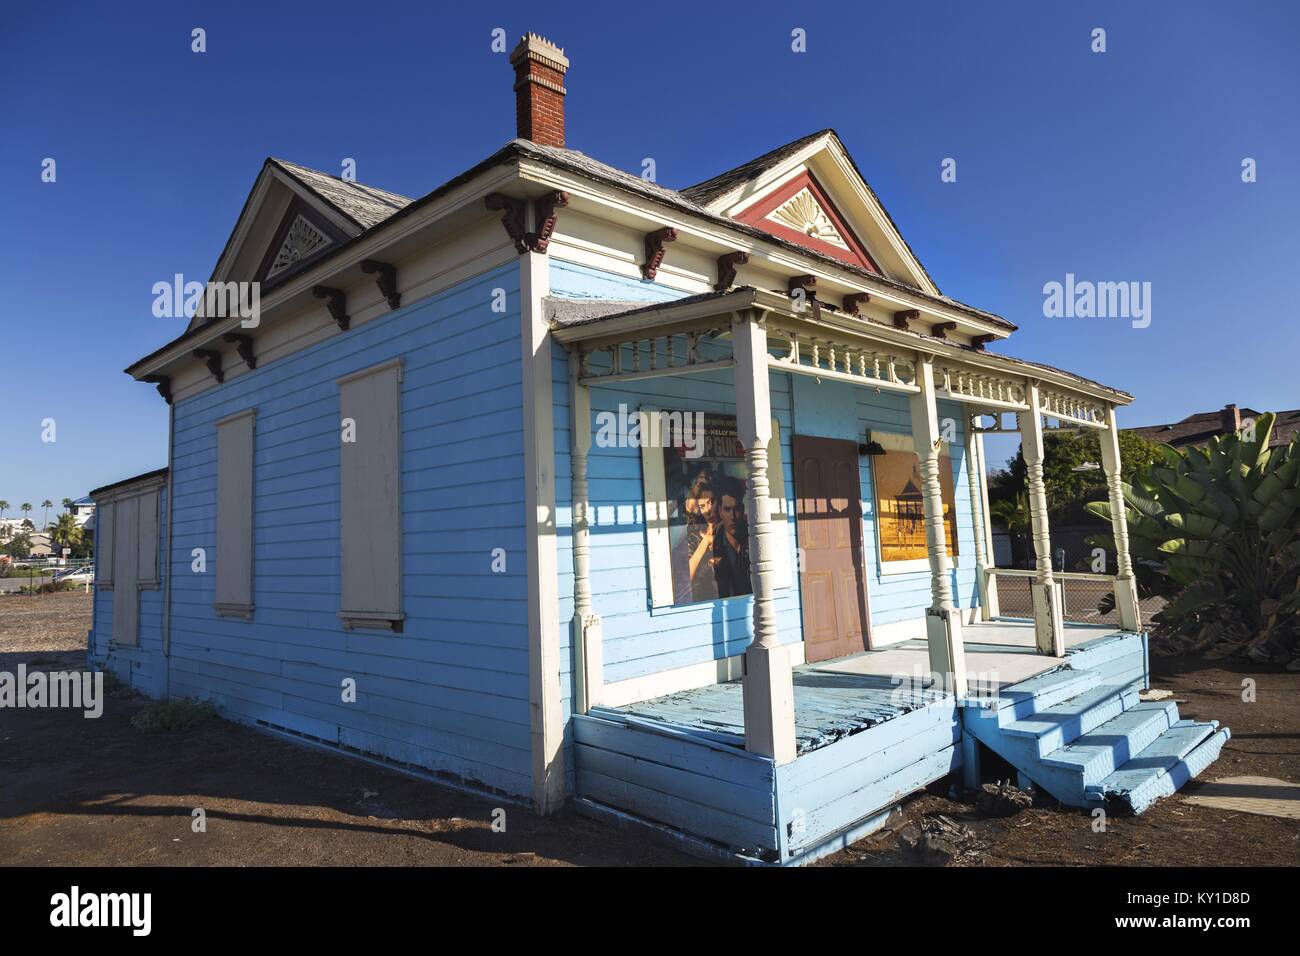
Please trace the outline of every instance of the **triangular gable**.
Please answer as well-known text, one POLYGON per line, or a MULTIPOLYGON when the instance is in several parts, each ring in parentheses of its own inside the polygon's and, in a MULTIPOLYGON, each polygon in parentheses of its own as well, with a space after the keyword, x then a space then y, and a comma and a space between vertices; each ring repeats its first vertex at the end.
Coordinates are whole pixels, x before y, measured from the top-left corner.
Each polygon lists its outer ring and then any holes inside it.
POLYGON ((862 242, 833 204, 815 177, 805 170, 799 172, 770 193, 732 216, 738 221, 760 228, 777 236, 846 261, 873 272, 881 271, 862 242))
POLYGON ((705 182, 680 191, 683 196, 714 212, 764 230, 775 236, 904 283, 934 295, 940 291, 912 251, 833 130, 825 130, 793 142, 705 182))
MULTIPOLYGON (((371 228, 409 203, 410 199, 280 160, 266 159, 211 276, 213 282, 256 281, 263 283, 263 291, 282 282, 340 244, 371 228)), ((189 323, 191 329, 206 321, 199 313, 189 323)))

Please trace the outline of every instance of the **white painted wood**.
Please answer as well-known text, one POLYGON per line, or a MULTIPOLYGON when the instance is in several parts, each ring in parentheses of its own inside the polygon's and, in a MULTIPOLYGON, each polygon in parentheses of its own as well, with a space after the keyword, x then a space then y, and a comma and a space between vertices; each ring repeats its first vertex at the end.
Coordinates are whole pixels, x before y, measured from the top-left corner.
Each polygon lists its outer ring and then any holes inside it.
POLYGON ((909 399, 914 447, 918 460, 925 517, 927 545, 931 575, 931 604, 927 612, 927 638, 931 671, 942 680, 945 689, 961 697, 966 693, 966 676, 960 612, 954 606, 951 579, 951 563, 948 555, 944 530, 940 452, 942 441, 936 403, 933 359, 919 354, 916 366, 916 381, 920 391, 909 399))
POLYGON ((575 663, 574 690, 574 708, 577 713, 586 713, 603 702, 603 672, 602 623, 593 606, 590 579, 590 554, 588 462, 592 439, 590 389, 579 381, 581 357, 574 348, 569 355, 569 367, 571 491, 572 511, 572 556, 574 575, 574 614, 571 624, 575 663))
MULTIPOLYGON (((744 675, 744 656, 740 655, 707 661, 605 684, 603 688, 603 707, 617 707, 708 685, 742 679, 744 675)), ((805 662, 805 644, 800 641, 785 645, 792 668, 805 662)))
POLYGON ((1027 402, 1029 410, 1018 415, 1022 452, 1027 468, 1027 492, 1036 558, 1037 581, 1032 586, 1038 653, 1061 656, 1064 646, 1062 610, 1053 574, 1048 510, 1043 473, 1044 446, 1039 386, 1038 381, 1030 380, 1027 384, 1027 402))
POLYGON ((253 610, 253 556, 252 552, 253 518, 255 409, 249 409, 217 422, 217 501, 215 586, 214 609, 221 616, 251 617, 253 610))
POLYGON ((529 671, 532 741, 533 803, 539 815, 557 811, 564 801, 563 726, 560 678, 560 653, 554 472, 554 438, 551 340, 542 301, 549 293, 549 260, 545 254, 526 253, 520 257, 521 279, 521 352, 524 418, 523 436, 525 467, 526 540, 528 573, 529 671))
POLYGON ((404 617, 402 609, 401 426, 401 360, 395 360, 360 371, 339 380, 340 436, 340 608, 337 614, 346 627, 394 628, 404 617), (342 425, 353 422, 347 431, 342 425))
POLYGON ((112 639, 115 644, 123 646, 137 646, 138 640, 139 605, 137 562, 138 558, 137 533, 139 522, 140 497, 129 497, 116 502, 116 526, 113 544, 117 581, 113 603, 112 639))
POLYGON ((1123 496, 1119 436, 1115 407, 1111 405, 1106 408, 1104 419, 1107 431, 1099 433, 1102 463, 1107 479, 1108 495, 1112 519, 1112 531, 1117 550, 1117 563, 1114 593, 1122 627, 1126 630, 1141 631, 1140 605, 1130 555, 1125 501, 1123 496))
POLYGON ((138 553, 138 587, 154 589, 158 588, 160 583, 159 568, 159 491, 153 490, 139 496, 138 553))
POLYGON ((983 489, 985 478, 980 458, 978 436, 968 419, 965 434, 965 450, 973 529, 977 585, 980 607, 980 619, 987 621, 997 616, 995 588, 991 587, 987 569, 993 563, 986 548, 987 537, 985 531, 987 516, 983 509, 983 489))
MULTIPOLYGON (((981 483, 980 488, 983 522, 976 530, 983 533, 985 542, 985 551, 990 567, 995 566, 996 562, 992 532, 991 514, 989 496, 989 486, 987 478, 989 471, 982 432, 975 434, 979 470, 984 479, 981 483)), ((993 592, 996 599, 996 588, 993 592)), ((995 611, 994 616, 998 616, 995 611)))
POLYGON ((777 544, 771 521, 768 470, 768 447, 772 437, 766 328, 761 323, 762 312, 752 311, 736 315, 732 323, 738 438, 746 450, 748 470, 746 506, 750 529, 750 567, 753 598, 753 642, 744 655, 744 710, 746 749, 784 763, 795 760, 793 679, 788 651, 778 640, 774 593, 775 588, 773 550, 777 544))
POLYGON ((115 543, 116 503, 112 501, 98 501, 95 516, 95 569, 96 587, 100 590, 113 590, 116 563, 114 559, 115 543))

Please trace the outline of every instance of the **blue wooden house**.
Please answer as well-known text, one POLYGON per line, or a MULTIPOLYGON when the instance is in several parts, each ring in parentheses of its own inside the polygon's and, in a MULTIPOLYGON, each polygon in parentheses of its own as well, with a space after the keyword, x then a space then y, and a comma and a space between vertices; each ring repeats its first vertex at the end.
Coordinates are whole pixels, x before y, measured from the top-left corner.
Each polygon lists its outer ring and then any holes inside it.
POLYGON ((1068 805, 1146 807, 1215 758, 1228 730, 1180 719, 1173 704, 1140 702, 1148 664, 1121 507, 1115 509, 1116 565, 1107 576, 1066 575, 1054 569, 1041 467, 1045 427, 1097 431, 1113 503, 1121 501, 1116 416, 1128 393, 999 350, 1013 323, 941 294, 833 131, 816 132, 690 188, 673 191, 564 146, 565 55, 546 40, 529 34, 513 52, 519 137, 454 179, 415 200, 271 158, 263 165, 188 329, 127 369, 171 404, 168 468, 97 490, 100 567, 89 656, 151 696, 207 698, 229 719, 552 810, 567 802, 604 818, 665 833, 698 851, 759 862, 804 862, 869 832, 903 796, 959 770, 973 783, 988 750, 1068 805), (982 438, 987 431, 1019 431, 1027 463, 1037 569, 1017 573, 993 567, 982 438), (1083 577, 1115 594, 1116 624, 1071 621, 1062 586, 1083 577), (998 606, 1017 586, 1023 607, 998 606))

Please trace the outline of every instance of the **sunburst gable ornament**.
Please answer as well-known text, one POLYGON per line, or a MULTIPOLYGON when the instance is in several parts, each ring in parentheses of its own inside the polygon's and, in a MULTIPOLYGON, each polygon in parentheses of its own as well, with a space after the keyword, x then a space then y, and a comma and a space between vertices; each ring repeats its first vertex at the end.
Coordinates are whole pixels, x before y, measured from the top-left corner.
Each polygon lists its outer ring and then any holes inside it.
POLYGON ((846 251, 850 251, 849 246, 831 220, 808 188, 804 187, 779 206, 771 211, 765 218, 771 221, 846 251))
POLYGON ((290 268, 330 242, 329 237, 299 213, 290 227, 267 273, 267 280, 290 268))

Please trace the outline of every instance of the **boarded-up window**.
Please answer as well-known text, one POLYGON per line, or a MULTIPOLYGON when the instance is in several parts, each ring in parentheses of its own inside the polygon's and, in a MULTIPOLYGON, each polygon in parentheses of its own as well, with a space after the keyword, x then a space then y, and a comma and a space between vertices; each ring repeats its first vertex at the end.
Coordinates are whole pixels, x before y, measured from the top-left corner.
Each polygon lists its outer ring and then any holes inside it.
POLYGON ((159 566, 159 492, 155 490, 139 497, 138 502, 139 513, 138 538, 138 563, 139 585, 146 588, 156 588, 160 585, 159 566))
POLYGON ((138 558, 138 549, 136 533, 140 501, 139 497, 123 498, 114 504, 115 533, 112 547, 118 580, 121 586, 116 588, 113 600, 113 641, 120 645, 136 645, 138 641, 138 620, 139 596, 136 584, 138 580, 136 565, 138 558))
POLYGON ((115 504, 111 502, 97 504, 94 539, 96 567, 95 571, 96 585, 101 590, 112 590, 114 574, 113 545, 114 538, 113 529, 115 518, 115 504))
POLYGON ((340 379, 341 444, 340 531, 341 597, 339 615, 346 627, 382 627, 400 631, 402 618, 401 599, 401 364, 399 359, 340 379))
POLYGON ((255 411, 251 409, 217 422, 217 502, 215 611, 221 616, 251 617, 253 610, 253 490, 255 411))

